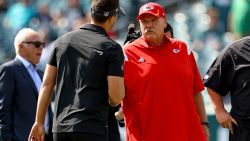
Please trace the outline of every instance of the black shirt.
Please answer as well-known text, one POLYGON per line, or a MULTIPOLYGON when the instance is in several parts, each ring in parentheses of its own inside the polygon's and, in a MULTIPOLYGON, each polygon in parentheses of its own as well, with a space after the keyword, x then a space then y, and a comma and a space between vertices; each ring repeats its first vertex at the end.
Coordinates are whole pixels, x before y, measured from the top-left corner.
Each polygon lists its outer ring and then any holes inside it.
POLYGON ((230 45, 219 55, 210 68, 207 73, 204 77, 204 83, 206 87, 210 88, 216 92, 223 96, 227 95, 229 92, 231 95, 231 103, 232 107, 231 112, 232 116, 239 120, 245 120, 250 121, 250 36, 249 36, 237 41, 230 45))
POLYGON ((58 68, 56 86, 55 109, 53 125, 53 132, 85 132, 106 135, 107 128, 108 106, 108 91, 107 76, 118 76, 123 77, 123 64, 124 58, 121 46, 109 38, 103 28, 91 24, 87 24, 81 29, 68 33, 57 40, 54 44, 55 48, 50 59, 49 64, 58 68))

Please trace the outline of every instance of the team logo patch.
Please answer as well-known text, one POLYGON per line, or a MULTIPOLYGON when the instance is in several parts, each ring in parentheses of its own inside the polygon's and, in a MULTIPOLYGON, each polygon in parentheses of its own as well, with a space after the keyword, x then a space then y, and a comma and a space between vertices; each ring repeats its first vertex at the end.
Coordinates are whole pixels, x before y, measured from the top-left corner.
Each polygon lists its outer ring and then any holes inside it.
POLYGON ((147 11, 155 9, 154 8, 154 7, 149 5, 145 5, 147 6, 143 7, 143 11, 147 11))
POLYGON ((98 53, 100 56, 103 55, 103 52, 95 49, 94 51, 98 53))
POLYGON ((177 54, 178 53, 180 52, 180 49, 173 49, 173 53, 177 54))
POLYGON ((209 77, 210 76, 206 74, 204 77, 204 78, 206 81, 209 77))
POLYGON ((138 62, 142 63, 146 61, 145 60, 143 57, 140 57, 138 60, 138 62))

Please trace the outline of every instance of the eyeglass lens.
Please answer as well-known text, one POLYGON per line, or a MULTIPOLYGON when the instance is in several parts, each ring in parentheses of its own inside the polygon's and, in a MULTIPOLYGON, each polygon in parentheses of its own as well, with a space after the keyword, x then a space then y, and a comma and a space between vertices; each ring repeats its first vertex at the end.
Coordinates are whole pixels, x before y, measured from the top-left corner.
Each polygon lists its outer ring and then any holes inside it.
POLYGON ((40 48, 40 47, 44 48, 45 47, 45 43, 43 42, 39 42, 33 41, 35 42, 22 42, 28 44, 33 44, 35 48, 40 48))

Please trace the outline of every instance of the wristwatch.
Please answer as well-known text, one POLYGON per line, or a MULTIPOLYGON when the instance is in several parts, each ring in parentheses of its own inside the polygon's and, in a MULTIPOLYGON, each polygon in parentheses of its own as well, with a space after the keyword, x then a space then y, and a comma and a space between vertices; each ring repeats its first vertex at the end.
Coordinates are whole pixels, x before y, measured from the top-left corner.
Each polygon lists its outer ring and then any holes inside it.
POLYGON ((207 121, 201 121, 201 125, 204 125, 208 127, 209 129, 209 122, 207 121))

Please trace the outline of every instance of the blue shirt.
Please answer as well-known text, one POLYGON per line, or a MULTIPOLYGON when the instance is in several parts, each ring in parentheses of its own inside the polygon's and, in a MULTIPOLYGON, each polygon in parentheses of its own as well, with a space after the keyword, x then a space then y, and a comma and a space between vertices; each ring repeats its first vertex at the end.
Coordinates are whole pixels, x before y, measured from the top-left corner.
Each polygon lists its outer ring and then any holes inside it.
MULTIPOLYGON (((18 55, 15 57, 18 58, 23 64, 29 73, 36 86, 38 92, 39 92, 42 82, 42 81, 38 73, 37 72, 38 68, 37 65, 34 65, 29 62, 24 58, 18 55)), ((49 126, 49 114, 47 111, 46 115, 44 127, 45 128, 45 132, 48 132, 49 126)))

